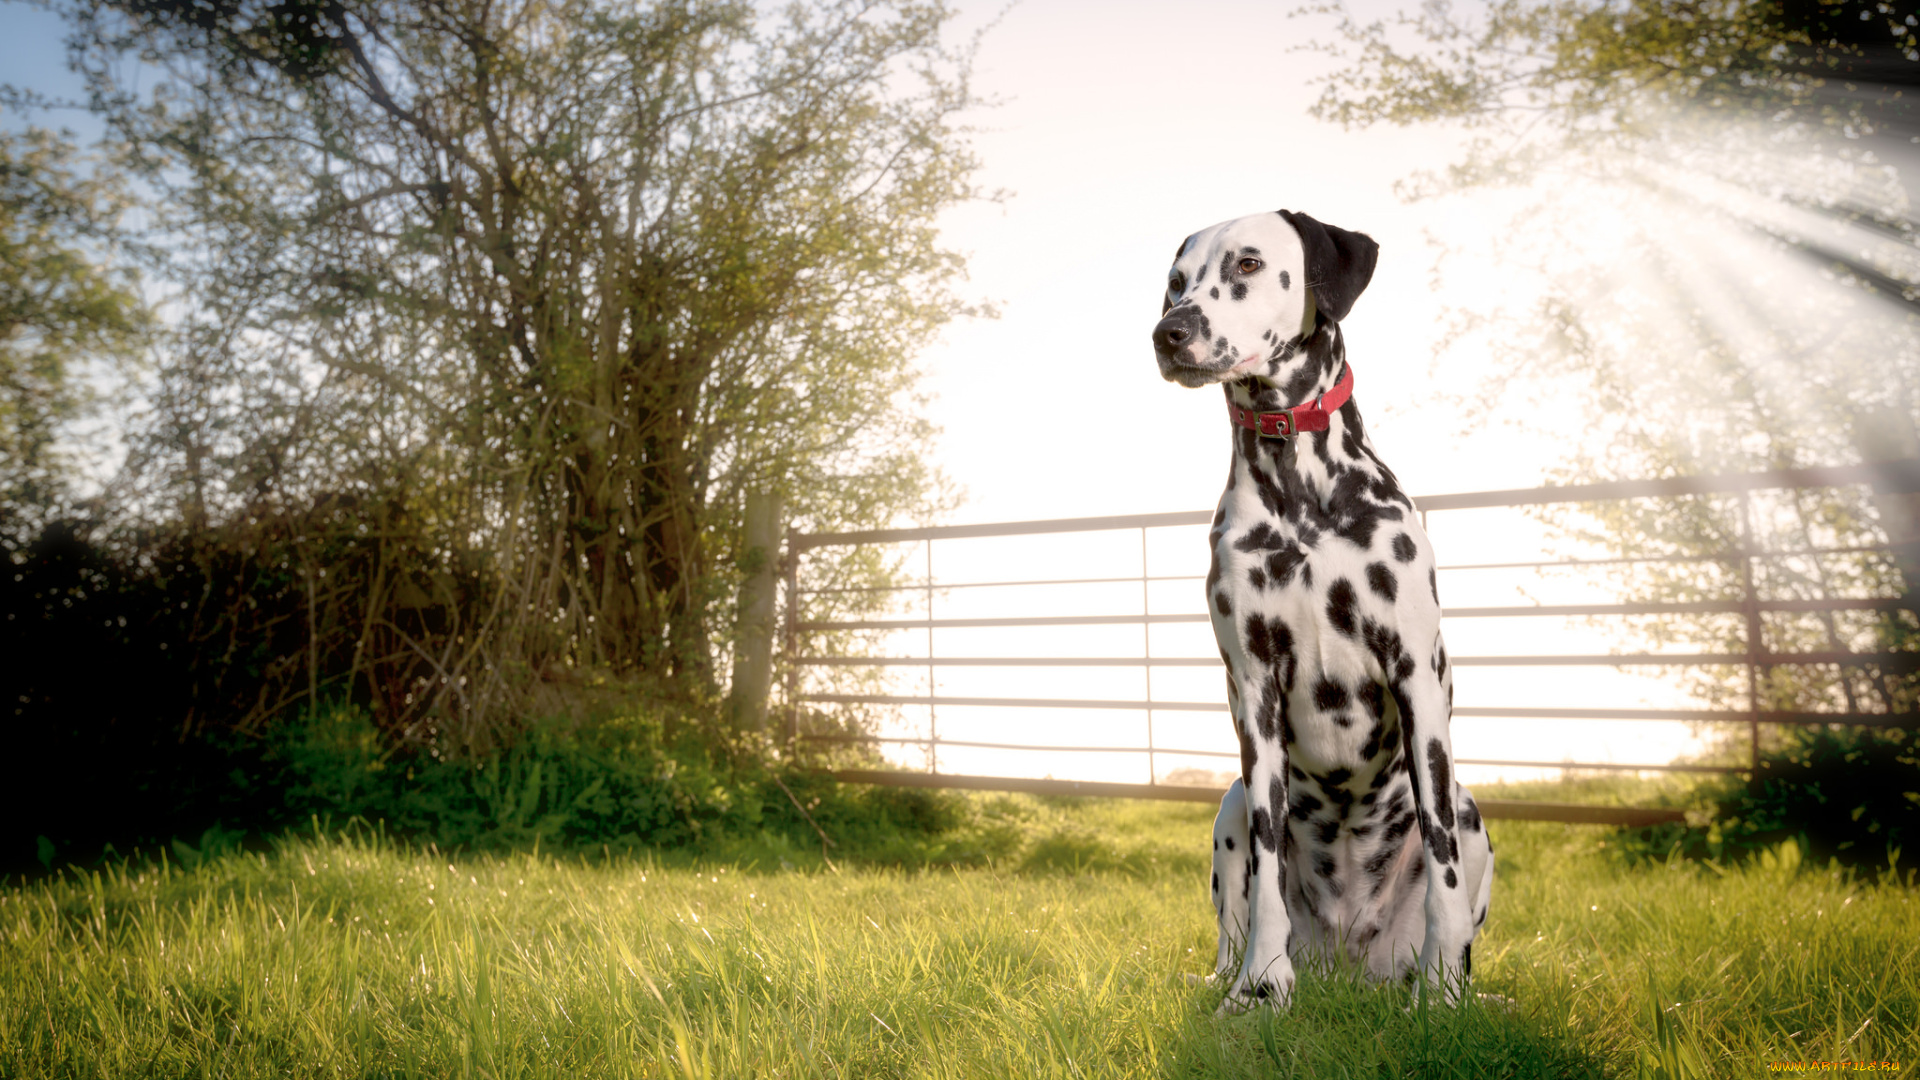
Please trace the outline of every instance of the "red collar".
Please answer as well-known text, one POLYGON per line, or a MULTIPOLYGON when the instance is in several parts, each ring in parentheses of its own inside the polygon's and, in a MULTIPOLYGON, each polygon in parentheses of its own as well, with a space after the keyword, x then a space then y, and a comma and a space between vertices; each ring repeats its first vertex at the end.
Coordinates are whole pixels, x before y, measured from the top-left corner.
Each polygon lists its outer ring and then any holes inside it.
POLYGON ((1338 411, 1350 398, 1355 383, 1351 365, 1346 365, 1342 376, 1336 385, 1314 402, 1275 412, 1257 412, 1239 407, 1229 399, 1228 404, 1231 421, 1240 427, 1255 431, 1263 437, 1286 438, 1302 432, 1324 431, 1330 428, 1330 414, 1338 411))

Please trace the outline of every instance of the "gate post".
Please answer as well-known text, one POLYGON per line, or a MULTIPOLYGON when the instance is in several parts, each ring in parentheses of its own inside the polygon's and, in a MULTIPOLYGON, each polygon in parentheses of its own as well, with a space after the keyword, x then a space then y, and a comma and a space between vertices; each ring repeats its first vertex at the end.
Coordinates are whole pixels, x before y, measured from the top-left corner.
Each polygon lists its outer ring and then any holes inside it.
POLYGON ((744 545, 738 564, 745 573, 738 596, 731 685, 727 713, 735 730, 756 733, 764 731, 772 672, 772 645, 775 618, 776 574, 780 557, 780 520, 783 502, 777 494, 749 493, 745 499, 744 545))

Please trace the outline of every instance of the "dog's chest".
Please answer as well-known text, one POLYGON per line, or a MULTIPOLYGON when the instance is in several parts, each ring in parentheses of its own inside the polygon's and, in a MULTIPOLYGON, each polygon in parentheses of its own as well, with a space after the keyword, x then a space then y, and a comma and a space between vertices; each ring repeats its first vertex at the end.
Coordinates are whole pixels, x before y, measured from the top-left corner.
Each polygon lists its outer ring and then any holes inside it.
MULTIPOLYGON (((1381 668, 1359 634, 1363 602, 1354 576, 1364 573, 1366 562, 1345 543, 1309 548, 1298 535, 1265 521, 1221 532, 1213 554, 1224 589, 1216 587, 1213 617, 1216 635, 1237 670, 1244 672, 1261 695, 1285 694, 1285 740, 1295 761, 1357 770, 1366 764, 1361 753, 1374 726, 1382 719, 1380 695, 1367 691, 1383 682, 1381 668)), ((1260 705, 1268 710, 1278 703, 1264 700, 1260 705)))
POLYGON ((1430 551, 1403 497, 1311 500, 1298 491, 1277 494, 1254 483, 1237 483, 1223 495, 1212 536, 1213 566, 1209 588, 1213 627, 1241 694, 1250 698, 1246 716, 1281 718, 1258 733, 1285 741, 1289 759, 1307 770, 1370 776, 1387 765, 1397 744, 1398 716, 1386 687, 1405 678, 1410 643, 1404 632, 1437 642, 1438 604, 1428 605, 1430 551), (1354 529, 1356 501, 1369 516, 1364 528, 1354 529))

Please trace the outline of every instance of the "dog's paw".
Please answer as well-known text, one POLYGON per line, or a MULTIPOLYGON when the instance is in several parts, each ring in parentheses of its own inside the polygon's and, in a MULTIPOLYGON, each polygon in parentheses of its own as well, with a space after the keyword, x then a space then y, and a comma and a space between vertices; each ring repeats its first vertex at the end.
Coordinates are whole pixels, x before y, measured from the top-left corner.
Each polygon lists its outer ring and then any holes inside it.
POLYGON ((1183 973, 1183 979, 1186 985, 1193 986, 1212 985, 1218 978, 1218 973, 1209 973, 1204 975, 1192 973, 1183 973))
POLYGON ((1216 1012, 1217 1016, 1236 1015, 1264 1005, 1276 1009, 1286 1009, 1290 1004, 1295 982, 1294 974, 1290 967, 1284 972, 1275 970, 1262 977, 1252 978, 1243 973, 1227 992, 1216 1012))

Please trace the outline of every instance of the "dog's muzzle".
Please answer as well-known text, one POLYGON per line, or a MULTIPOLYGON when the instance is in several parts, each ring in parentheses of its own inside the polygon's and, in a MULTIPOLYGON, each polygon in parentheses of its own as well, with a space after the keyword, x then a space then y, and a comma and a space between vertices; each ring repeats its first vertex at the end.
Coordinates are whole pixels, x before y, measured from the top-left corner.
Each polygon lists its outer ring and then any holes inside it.
POLYGON ((1205 317, 1196 307, 1183 307, 1164 317, 1153 330, 1154 349, 1163 378, 1190 387, 1198 387, 1216 380, 1223 368, 1194 362, 1212 336, 1205 317))
POLYGON ((1196 340, 1206 337, 1206 320, 1195 307, 1186 307, 1177 310, 1163 318, 1156 326, 1153 332, 1153 340, 1156 353, 1162 355, 1172 355, 1185 349, 1196 340))

